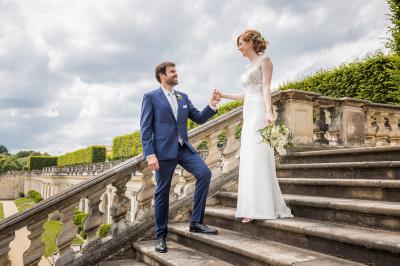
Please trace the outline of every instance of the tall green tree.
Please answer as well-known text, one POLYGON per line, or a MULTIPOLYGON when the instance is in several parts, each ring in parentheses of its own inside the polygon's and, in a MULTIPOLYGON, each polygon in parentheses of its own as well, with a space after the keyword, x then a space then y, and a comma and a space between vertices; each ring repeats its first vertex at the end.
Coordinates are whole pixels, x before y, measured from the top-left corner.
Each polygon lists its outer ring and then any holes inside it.
POLYGON ((0 154, 4 153, 8 153, 8 149, 3 145, 0 145, 0 154))
POLYGON ((391 37, 386 44, 386 47, 391 49, 392 52, 397 54, 400 55, 400 0, 387 0, 391 12, 392 13, 388 14, 390 20, 392 24, 389 28, 389 32, 391 33, 391 37))

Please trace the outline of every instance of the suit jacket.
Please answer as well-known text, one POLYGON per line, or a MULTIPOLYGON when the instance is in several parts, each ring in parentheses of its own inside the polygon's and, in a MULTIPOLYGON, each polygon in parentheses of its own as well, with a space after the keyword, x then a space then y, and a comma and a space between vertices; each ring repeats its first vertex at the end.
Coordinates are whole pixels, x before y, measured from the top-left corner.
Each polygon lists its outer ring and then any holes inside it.
POLYGON ((176 91, 178 107, 178 118, 176 120, 171 107, 161 88, 145 93, 142 101, 140 125, 140 130, 144 156, 146 157, 153 154, 160 160, 167 160, 176 158, 178 154, 178 133, 187 146, 195 154, 196 150, 188 141, 187 122, 188 118, 199 124, 203 124, 212 116, 217 112, 207 105, 201 112, 195 108, 185 93, 176 91))

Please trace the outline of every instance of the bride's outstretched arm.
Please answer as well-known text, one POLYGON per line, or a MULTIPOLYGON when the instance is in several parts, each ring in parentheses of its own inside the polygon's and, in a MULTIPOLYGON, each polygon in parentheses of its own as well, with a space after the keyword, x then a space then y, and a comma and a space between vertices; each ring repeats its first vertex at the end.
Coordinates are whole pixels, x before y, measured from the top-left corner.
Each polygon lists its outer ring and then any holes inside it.
POLYGON ((218 92, 220 93, 221 97, 222 98, 234 100, 243 100, 244 98, 244 93, 236 94, 225 94, 219 91, 218 92))
POLYGON ((270 89, 271 79, 272 81, 273 65, 271 59, 268 57, 262 59, 262 63, 261 66, 263 79, 262 82, 262 88, 265 105, 266 111, 266 118, 267 122, 273 122, 272 100, 271 97, 270 89))

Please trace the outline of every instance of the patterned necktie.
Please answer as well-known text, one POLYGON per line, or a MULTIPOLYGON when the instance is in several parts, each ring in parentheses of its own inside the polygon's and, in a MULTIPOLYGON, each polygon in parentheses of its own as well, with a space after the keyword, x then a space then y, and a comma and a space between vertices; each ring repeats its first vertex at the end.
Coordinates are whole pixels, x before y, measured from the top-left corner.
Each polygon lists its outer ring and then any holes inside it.
MULTIPOLYGON (((178 105, 176 97, 174 93, 172 92, 168 92, 168 96, 170 97, 170 101, 173 112, 174 115, 176 120, 179 118, 177 116, 178 112, 178 105)), ((183 144, 183 140, 178 132, 178 141, 182 147, 183 144)))

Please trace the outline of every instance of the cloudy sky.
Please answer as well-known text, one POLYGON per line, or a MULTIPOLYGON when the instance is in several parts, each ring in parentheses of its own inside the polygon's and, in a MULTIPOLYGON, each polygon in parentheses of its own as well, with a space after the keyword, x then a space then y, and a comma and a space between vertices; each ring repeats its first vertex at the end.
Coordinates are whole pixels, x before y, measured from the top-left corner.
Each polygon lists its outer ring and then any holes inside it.
POLYGON ((183 0, 171 1, 135 0, 0 0, 0 144, 4 145, 13 153, 22 150, 32 149, 57 155, 93 144, 111 145, 113 137, 131 132, 139 128, 140 105, 143 93, 158 87, 153 73, 155 65, 164 60, 171 60, 177 63, 180 83, 176 89, 187 92, 195 106, 201 108, 207 103, 212 89, 217 87, 227 92, 237 92, 241 90, 239 82, 240 76, 247 62, 238 52, 235 44, 236 36, 245 29, 252 28, 258 29, 270 42, 267 52, 274 62, 273 88, 289 80, 299 79, 320 69, 332 67, 364 56, 368 53, 380 49, 384 49, 383 38, 387 37, 387 26, 389 22, 384 15, 389 12, 384 0, 227 0, 183 0))

